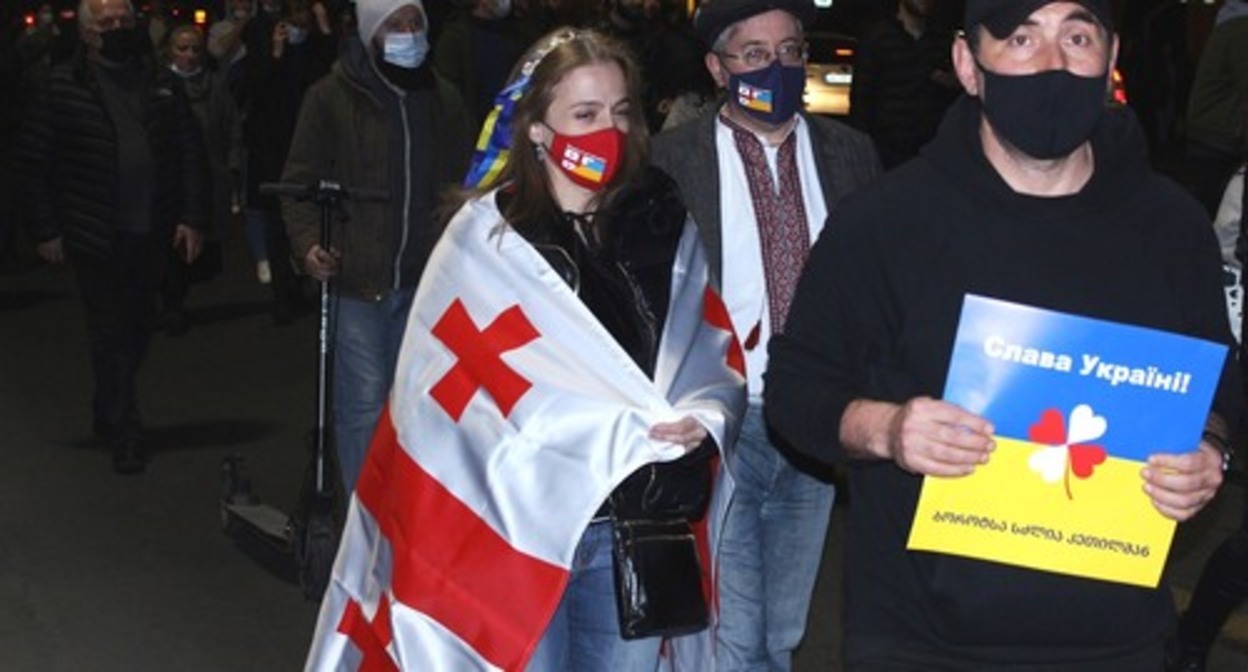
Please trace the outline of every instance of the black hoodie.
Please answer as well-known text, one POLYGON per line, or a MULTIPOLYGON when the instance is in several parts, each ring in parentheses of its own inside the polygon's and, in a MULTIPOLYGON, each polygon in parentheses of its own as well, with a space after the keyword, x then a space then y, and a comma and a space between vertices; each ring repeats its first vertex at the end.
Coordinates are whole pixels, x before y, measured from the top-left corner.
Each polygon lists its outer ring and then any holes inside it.
MULTIPOLYGON (((1095 173, 1077 195, 1048 198, 1016 194, 986 160, 979 137, 981 112, 975 99, 964 97, 949 111, 935 140, 915 159, 846 200, 812 251, 783 336, 772 341, 765 399, 769 419, 800 451, 827 461, 848 461, 850 485, 847 630, 850 659, 881 650, 904 650, 920 659, 945 661, 950 669, 980 669, 1009 664, 1033 664, 1060 670, 1097 669, 1159 647, 1174 614, 1170 593, 1040 572, 952 556, 904 550, 922 479, 886 461, 849 461, 836 439, 845 405, 857 398, 902 402, 917 396, 941 397, 963 296, 974 293, 1049 309, 1177 332, 1230 344, 1216 240, 1201 207, 1175 185, 1149 170, 1143 136, 1129 110, 1109 110, 1093 135, 1095 173)), ((1237 374, 1227 365, 1214 407, 1233 423, 1239 410, 1237 374)))

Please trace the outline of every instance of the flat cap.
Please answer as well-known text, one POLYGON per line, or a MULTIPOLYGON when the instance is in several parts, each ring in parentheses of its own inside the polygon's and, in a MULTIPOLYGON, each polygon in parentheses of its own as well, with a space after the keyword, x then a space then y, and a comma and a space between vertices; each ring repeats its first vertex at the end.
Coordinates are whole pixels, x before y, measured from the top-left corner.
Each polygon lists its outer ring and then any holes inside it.
POLYGON ((707 0, 697 10, 693 19, 694 30, 699 39, 709 48, 726 28, 738 22, 772 10, 782 10, 794 15, 806 29, 814 22, 816 15, 814 0, 707 0))

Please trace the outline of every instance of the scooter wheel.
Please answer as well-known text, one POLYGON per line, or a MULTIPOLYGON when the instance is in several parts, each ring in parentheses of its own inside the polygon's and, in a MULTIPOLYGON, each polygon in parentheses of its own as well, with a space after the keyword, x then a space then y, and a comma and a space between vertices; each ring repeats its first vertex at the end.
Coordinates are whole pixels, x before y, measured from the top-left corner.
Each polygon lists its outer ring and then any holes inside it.
POLYGON ((318 602, 324 594, 329 582, 338 545, 338 535, 337 526, 331 512, 317 512, 308 513, 301 523, 295 525, 294 548, 300 586, 306 599, 318 602))

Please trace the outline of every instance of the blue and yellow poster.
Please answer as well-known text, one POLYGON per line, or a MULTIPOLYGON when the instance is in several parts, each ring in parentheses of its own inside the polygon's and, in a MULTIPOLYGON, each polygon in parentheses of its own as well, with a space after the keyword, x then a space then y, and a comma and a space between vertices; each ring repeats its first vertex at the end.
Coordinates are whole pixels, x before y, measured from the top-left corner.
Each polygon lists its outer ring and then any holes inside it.
POLYGON ((1158 584, 1174 532, 1174 522, 1160 515, 1144 492, 1140 473, 1149 454, 1189 452, 1197 447, 1227 351, 1225 345, 1151 329, 1065 314, 968 294, 964 302, 943 398, 993 422, 997 447, 988 463, 964 478, 925 477, 907 548, 953 554, 1071 575, 1152 587, 1158 584))

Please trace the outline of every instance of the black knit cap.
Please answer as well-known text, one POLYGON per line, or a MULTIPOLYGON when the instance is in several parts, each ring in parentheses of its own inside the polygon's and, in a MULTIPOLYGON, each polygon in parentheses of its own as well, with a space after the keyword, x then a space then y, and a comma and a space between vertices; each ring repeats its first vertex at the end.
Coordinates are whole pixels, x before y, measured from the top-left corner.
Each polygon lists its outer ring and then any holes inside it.
POLYGON ((697 10, 693 19, 694 30, 699 39, 709 48, 726 28, 738 22, 772 10, 782 10, 790 13, 800 21, 804 28, 808 28, 816 19, 816 10, 813 0, 707 0, 697 10))
MULTIPOLYGON (((982 24, 996 39, 1005 39, 1036 10, 1058 0, 966 0, 963 27, 969 31, 982 24)), ((1112 11, 1107 0, 1072 0, 1086 8, 1109 32, 1113 31, 1112 11)))

